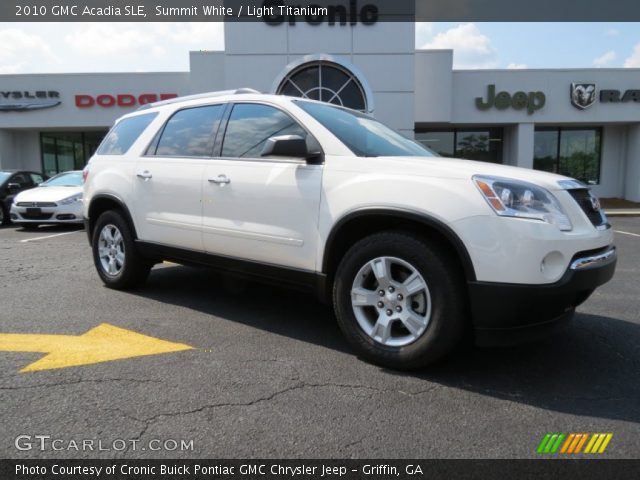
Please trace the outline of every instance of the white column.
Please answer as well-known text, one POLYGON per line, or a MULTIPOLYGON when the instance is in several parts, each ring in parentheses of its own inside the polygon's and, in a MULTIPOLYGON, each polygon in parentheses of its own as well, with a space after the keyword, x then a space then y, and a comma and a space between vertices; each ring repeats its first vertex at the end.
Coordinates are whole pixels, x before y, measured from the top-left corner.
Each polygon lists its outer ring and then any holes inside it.
POLYGON ((634 124, 628 128, 627 143, 627 150, 625 170, 625 198, 631 201, 640 202, 640 124, 634 124))
POLYGON ((14 145, 13 134, 9 131, 4 130, 0 130, 0 168, 7 169, 14 168, 14 156, 15 158, 14 145))
POLYGON ((504 163, 508 165, 516 166, 526 168, 533 168, 534 140, 534 123, 520 123, 508 129, 508 137, 509 135, 508 147, 504 153, 505 154, 504 163))

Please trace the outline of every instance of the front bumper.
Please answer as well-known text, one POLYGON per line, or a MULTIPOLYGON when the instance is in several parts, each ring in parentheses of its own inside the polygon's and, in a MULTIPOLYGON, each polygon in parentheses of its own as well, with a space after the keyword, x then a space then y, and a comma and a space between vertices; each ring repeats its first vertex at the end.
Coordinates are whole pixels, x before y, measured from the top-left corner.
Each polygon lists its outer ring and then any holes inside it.
POLYGON ((597 287, 609 281, 613 276, 617 259, 616 249, 613 245, 599 250, 579 253, 571 261, 569 267, 560 280, 552 284, 534 285, 508 284, 475 281, 468 283, 475 340, 478 345, 506 345, 536 339, 557 329, 572 318, 575 308, 586 300, 597 287))
POLYGON ((10 215, 11 220, 16 223, 56 224, 65 223, 83 223, 83 211, 82 202, 77 202, 72 204, 66 205, 59 204, 55 206, 30 207, 13 205, 11 206, 10 215))

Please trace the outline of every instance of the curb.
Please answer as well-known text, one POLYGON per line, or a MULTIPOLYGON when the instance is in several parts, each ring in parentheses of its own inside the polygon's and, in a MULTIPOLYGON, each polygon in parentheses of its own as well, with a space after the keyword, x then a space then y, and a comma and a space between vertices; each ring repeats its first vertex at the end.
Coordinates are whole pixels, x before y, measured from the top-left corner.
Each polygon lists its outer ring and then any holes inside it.
POLYGON ((624 216, 640 216, 640 209, 606 209, 604 210, 605 214, 609 217, 624 216))

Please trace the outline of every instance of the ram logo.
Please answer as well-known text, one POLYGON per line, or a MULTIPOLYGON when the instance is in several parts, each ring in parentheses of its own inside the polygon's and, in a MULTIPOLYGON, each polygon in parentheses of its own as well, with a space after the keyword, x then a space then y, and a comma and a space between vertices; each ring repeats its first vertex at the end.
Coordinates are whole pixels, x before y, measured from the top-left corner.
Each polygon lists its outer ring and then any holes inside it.
POLYGON ((571 102, 575 107, 583 110, 593 105, 596 100, 596 84, 592 83, 571 83, 571 102))

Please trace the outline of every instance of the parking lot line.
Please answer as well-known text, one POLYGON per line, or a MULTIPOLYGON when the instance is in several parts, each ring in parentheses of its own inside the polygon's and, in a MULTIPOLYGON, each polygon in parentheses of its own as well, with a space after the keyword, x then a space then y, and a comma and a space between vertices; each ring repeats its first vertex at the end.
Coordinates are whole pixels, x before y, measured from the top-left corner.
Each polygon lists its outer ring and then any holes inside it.
POLYGON ((32 238, 21 240, 19 242, 23 243, 40 240, 51 238, 59 236, 71 234, 80 232, 81 230, 76 231, 66 232, 54 234, 46 236, 32 238))
POLYGON ((617 233, 632 236, 636 237, 640 237, 640 234, 633 233, 624 231, 620 231, 614 230, 615 233, 617 233))

